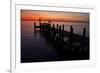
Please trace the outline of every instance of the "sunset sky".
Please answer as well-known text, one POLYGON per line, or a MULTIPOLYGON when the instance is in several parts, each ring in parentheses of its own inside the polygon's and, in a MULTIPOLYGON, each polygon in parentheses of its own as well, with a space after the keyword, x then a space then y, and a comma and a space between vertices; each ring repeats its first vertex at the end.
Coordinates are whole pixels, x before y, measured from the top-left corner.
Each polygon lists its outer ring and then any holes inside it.
POLYGON ((38 21, 39 19, 39 18, 43 21, 50 21, 48 20, 53 21, 66 22, 89 22, 89 13, 85 13, 73 12, 63 12, 49 11, 43 11, 29 10, 21 10, 21 20, 24 21, 38 21))

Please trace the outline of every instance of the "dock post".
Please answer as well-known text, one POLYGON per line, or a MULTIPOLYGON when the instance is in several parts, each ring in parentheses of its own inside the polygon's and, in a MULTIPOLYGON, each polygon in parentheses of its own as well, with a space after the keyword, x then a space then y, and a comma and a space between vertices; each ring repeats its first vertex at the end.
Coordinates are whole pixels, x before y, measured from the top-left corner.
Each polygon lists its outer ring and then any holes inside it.
POLYGON ((57 23, 57 30, 56 35, 56 39, 58 39, 59 35, 58 34, 58 30, 59 28, 57 23))
POLYGON ((64 33, 63 35, 64 29, 64 25, 62 25, 62 38, 64 38, 64 33))
POLYGON ((54 31, 55 27, 53 23, 53 29, 52 30, 53 34, 51 35, 54 35, 54 31))
POLYGON ((57 33, 58 35, 57 46, 58 49, 61 49, 62 45, 61 38, 61 27, 60 25, 57 33))
POLYGON ((61 26, 59 26, 59 34, 58 32, 59 36, 59 39, 61 39, 61 26))
POLYGON ((45 27, 44 23, 42 23, 43 27, 43 34, 45 34, 45 27))
POLYGON ((72 49, 72 45, 73 35, 73 28, 74 27, 70 26, 70 31, 69 42, 69 49, 72 49))
POLYGON ((61 33, 62 37, 62 48, 64 48, 64 25, 62 25, 62 29, 61 33))
POLYGON ((82 46, 82 50, 84 53, 84 43, 86 35, 86 28, 83 28, 83 32, 82 43, 81 42, 82 46))
POLYGON ((34 32, 36 32, 36 22, 34 22, 34 32))
POLYGON ((53 23, 52 34, 52 38, 51 39, 54 46, 55 48, 55 25, 53 23))

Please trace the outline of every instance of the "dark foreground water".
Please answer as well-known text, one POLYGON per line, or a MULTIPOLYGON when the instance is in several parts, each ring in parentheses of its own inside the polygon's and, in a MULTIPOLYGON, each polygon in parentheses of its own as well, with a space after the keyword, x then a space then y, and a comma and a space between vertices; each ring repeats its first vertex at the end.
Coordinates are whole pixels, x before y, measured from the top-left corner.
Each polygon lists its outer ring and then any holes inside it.
MULTIPOLYGON (((22 63, 31 62, 36 62, 51 61, 57 61, 68 60, 72 60, 74 59, 69 59, 64 52, 62 52, 52 47, 52 45, 46 40, 44 36, 39 33, 41 32, 34 33, 34 29, 33 22, 31 21, 22 21, 21 26, 21 61, 22 63)), ((73 31, 75 31, 75 33, 82 35, 82 30, 85 26, 87 30, 86 36, 89 37, 89 28, 88 24, 85 24, 81 23, 81 26, 79 22, 77 27, 74 25, 78 23, 70 23, 71 26, 72 25, 77 29, 73 31)), ((68 31, 69 31, 69 27, 65 27, 65 30, 68 31)), ((69 25, 65 25, 68 26, 69 26, 69 25)))

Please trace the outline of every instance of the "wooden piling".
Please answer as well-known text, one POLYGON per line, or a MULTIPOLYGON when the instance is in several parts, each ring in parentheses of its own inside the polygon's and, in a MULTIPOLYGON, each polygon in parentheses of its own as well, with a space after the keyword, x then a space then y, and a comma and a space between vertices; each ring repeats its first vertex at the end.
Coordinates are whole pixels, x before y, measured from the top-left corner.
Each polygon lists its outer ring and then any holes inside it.
MULTIPOLYGON (((74 46, 72 43, 74 42, 78 42, 78 43, 82 44, 81 47, 82 48, 84 48, 84 45, 88 46, 87 42, 88 42, 88 40, 86 36, 86 28, 83 29, 83 35, 82 36, 77 34, 74 34, 73 31, 74 30, 72 26, 70 26, 70 31, 69 32, 64 30, 64 25, 59 26, 59 24, 56 25, 56 28, 54 23, 51 27, 51 24, 49 23, 40 23, 40 25, 38 26, 36 26, 36 22, 34 22, 34 31, 36 31, 36 28, 40 28, 41 33, 43 33, 43 34, 49 42, 53 44, 56 48, 64 48, 64 45, 66 49, 66 45, 70 50, 71 52, 72 46, 74 46), (66 37, 70 40, 69 41, 65 41, 64 38, 65 37, 66 37), (83 41, 86 40, 87 40, 87 41, 83 41)), ((72 47, 74 48, 76 47, 72 47)))
POLYGON ((36 32, 36 22, 34 22, 34 32, 36 32))
POLYGON ((83 35, 81 44, 82 52, 84 52, 85 44, 84 43, 86 35, 86 28, 83 28, 83 35))
POLYGON ((62 25, 62 30, 61 35, 62 33, 62 38, 64 38, 64 33, 63 35, 64 29, 64 25, 62 25))
POLYGON ((72 49, 72 45, 73 39, 73 28, 74 27, 70 26, 70 31, 69 42, 69 49, 72 49))
POLYGON ((61 26, 59 26, 59 34, 58 32, 59 36, 59 39, 61 39, 61 26))
POLYGON ((61 38, 62 42, 61 40, 62 44, 62 48, 64 49, 64 33, 63 35, 64 29, 64 25, 62 25, 62 30, 61 35, 62 37, 61 38))

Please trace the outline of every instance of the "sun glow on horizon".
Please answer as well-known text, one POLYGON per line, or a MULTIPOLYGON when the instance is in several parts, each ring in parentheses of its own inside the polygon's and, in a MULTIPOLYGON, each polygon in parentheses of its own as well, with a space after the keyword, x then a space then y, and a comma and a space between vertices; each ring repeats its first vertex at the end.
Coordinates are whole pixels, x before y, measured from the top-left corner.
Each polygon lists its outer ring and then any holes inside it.
POLYGON ((22 20, 27 21, 38 21, 40 17, 41 21, 50 21, 48 20, 53 21, 66 22, 84 22, 88 23, 89 21, 89 13, 85 13, 73 12, 60 12, 56 11, 58 12, 54 11, 44 11, 30 10, 21 10, 21 20, 24 21, 22 20))

